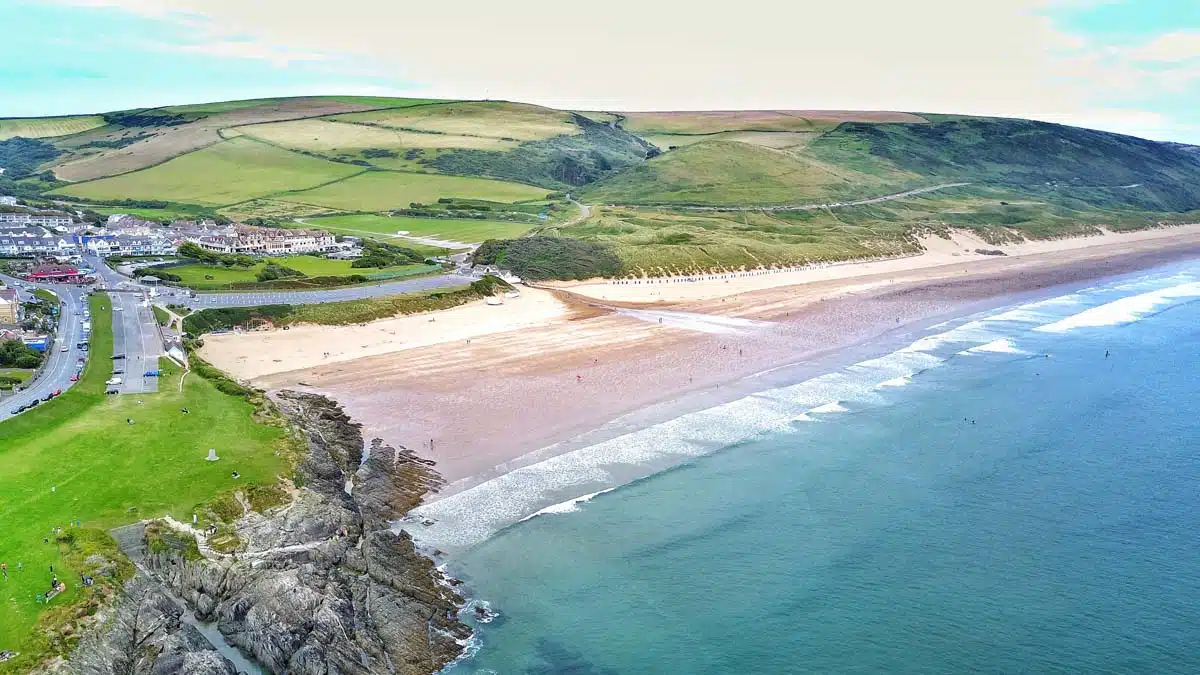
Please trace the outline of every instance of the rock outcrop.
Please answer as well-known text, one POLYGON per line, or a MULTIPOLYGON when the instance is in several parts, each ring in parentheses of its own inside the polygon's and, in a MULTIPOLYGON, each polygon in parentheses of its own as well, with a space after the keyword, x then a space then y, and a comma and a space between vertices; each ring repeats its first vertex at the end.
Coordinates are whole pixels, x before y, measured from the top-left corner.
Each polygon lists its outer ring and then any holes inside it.
POLYGON ((101 628, 85 637, 66 666, 53 669, 80 675, 123 675, 129 673, 152 675, 237 675, 237 670, 231 662, 219 654, 197 628, 182 621, 185 609, 163 592, 161 585, 143 575, 129 582, 101 628))
MULTIPOLYGON (((142 569, 186 602, 201 622, 214 622, 224 639, 272 673, 363 675, 377 673, 421 675, 437 672, 460 655, 471 630, 456 617, 463 602, 428 558, 418 554, 409 535, 389 530, 389 523, 416 505, 426 491, 439 487, 440 479, 425 460, 375 441, 366 453, 360 428, 332 401, 315 395, 284 391, 274 402, 305 436, 308 452, 298 471, 298 487, 290 503, 262 514, 248 511, 232 524, 243 547, 231 554, 218 553, 197 542, 195 530, 177 523, 153 523, 147 530, 142 569)), ((169 639, 188 642, 190 633, 176 621, 169 639)), ((198 674, 226 672, 219 670, 192 670, 198 674)))

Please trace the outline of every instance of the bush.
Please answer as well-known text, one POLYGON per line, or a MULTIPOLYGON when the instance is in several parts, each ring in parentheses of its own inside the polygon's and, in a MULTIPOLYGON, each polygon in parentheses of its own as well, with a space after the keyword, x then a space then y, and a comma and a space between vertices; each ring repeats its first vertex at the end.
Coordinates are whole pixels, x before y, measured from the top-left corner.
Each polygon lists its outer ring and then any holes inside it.
POLYGON ((412 264, 419 264, 424 262, 424 256, 415 250, 368 239, 362 242, 363 250, 363 255, 352 262, 351 268, 382 268, 412 264))
POLYGON ((527 280, 566 279, 585 279, 599 277, 613 277, 619 275, 622 265, 620 260, 607 245, 577 239, 546 236, 535 236, 509 240, 487 240, 474 252, 473 259, 474 264, 496 265, 509 270, 527 280))
POLYGON ((264 282, 287 278, 304 277, 304 273, 294 269, 279 265, 275 263, 267 263, 262 270, 257 273, 256 278, 259 282, 264 282))
POLYGON ((29 369, 36 368, 40 365, 43 357, 42 353, 27 346, 20 340, 8 340, 0 343, 0 367, 29 369))
POLYGON ((40 140, 24 138, 19 136, 0 141, 0 166, 5 168, 5 177, 12 179, 24 178, 31 175, 38 166, 58 157, 62 153, 56 147, 49 143, 40 140))
POLYGON ((295 307, 281 304, 252 307, 212 308, 194 312, 185 317, 183 321, 183 328, 186 333, 196 336, 211 332, 230 329, 240 326, 245 326, 260 322, 280 323, 293 313, 295 307))

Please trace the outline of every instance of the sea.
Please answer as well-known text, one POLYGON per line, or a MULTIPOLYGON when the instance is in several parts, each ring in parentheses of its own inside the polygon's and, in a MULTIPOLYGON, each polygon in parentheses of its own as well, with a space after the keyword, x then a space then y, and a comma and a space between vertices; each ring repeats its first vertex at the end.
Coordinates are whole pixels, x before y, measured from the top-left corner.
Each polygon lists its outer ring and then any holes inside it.
POLYGON ((447 570, 462 579, 472 606, 462 614, 477 629, 464 657, 446 669, 453 674, 779 673, 1200 673, 1200 264, 1191 262, 1017 301, 932 327, 889 351, 553 457, 421 508, 417 516, 435 524, 405 524, 422 546, 448 551, 447 570), (489 609, 486 619, 475 618, 474 605, 489 609))

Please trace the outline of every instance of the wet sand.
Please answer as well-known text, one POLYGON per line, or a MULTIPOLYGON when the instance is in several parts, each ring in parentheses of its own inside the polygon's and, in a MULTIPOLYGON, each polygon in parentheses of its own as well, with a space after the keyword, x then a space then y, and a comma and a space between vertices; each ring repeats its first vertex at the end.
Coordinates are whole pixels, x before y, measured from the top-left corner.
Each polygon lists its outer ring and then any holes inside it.
POLYGON ((293 387, 333 395, 364 428, 364 435, 407 447, 433 460, 453 492, 511 468, 528 453, 554 454, 555 446, 607 425, 623 425, 622 416, 688 395, 728 387, 750 375, 800 362, 818 360, 837 350, 911 330, 934 317, 965 313, 990 305, 1006 304, 1017 295, 1131 272, 1200 256, 1200 233, 1188 231, 1172 236, 1007 258, 980 256, 949 265, 766 289, 735 296, 653 306, 653 311, 599 308, 567 295, 575 311, 543 325, 473 338, 471 343, 437 344, 325 366, 264 375, 253 381, 264 388, 293 387))

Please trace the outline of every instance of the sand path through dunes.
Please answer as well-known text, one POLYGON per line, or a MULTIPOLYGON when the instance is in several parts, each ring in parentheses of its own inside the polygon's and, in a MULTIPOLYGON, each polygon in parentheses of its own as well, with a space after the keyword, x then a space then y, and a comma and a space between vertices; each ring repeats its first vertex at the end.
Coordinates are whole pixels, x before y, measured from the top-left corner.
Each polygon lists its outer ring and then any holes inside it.
POLYGON ((977 263, 992 258, 1004 258, 976 253, 977 249, 1002 251, 1010 258, 1153 241, 1165 242, 1200 235, 1200 225, 1184 225, 1123 233, 1106 233, 1094 236, 1032 241, 999 246, 989 244, 973 234, 955 230, 950 239, 933 236, 924 237, 921 242, 926 251, 918 255, 865 262, 850 262, 803 268, 792 271, 767 271, 706 275, 693 277, 646 279, 639 282, 599 280, 546 284, 584 298, 619 303, 641 304, 690 302, 724 298, 760 290, 838 280, 852 280, 876 275, 909 272, 968 262, 977 263))

